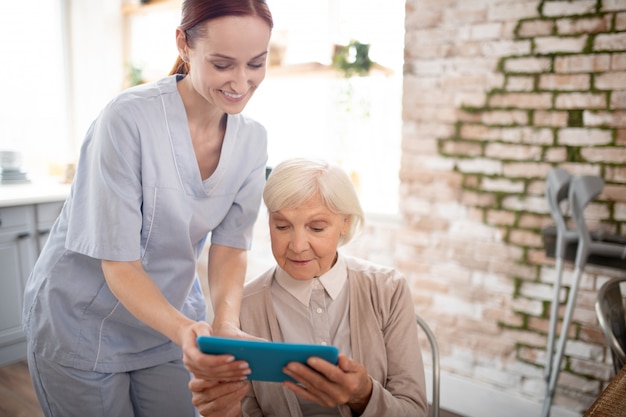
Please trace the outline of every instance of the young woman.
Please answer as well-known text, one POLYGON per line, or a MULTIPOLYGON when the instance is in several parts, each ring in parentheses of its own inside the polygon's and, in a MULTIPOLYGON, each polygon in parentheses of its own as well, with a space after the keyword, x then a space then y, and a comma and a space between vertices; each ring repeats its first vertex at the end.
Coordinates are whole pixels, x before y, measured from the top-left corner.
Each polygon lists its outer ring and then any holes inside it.
POLYGON ((176 30, 176 42, 180 55, 171 76, 124 91, 104 108, 87 132, 71 193, 27 284, 25 295, 24 326, 28 343, 28 362, 35 388, 45 416, 165 416, 193 416, 195 412, 187 386, 190 370, 209 379, 235 375, 242 377, 250 370, 226 366, 198 350, 194 339, 202 333, 245 338, 239 327, 241 296, 252 229, 259 210, 267 157, 265 128, 240 114, 265 76, 266 59, 273 21, 265 0, 186 0, 183 5, 181 26, 176 30), (204 321, 206 306, 196 272, 196 261, 210 235, 208 270, 214 316, 211 326, 204 321))

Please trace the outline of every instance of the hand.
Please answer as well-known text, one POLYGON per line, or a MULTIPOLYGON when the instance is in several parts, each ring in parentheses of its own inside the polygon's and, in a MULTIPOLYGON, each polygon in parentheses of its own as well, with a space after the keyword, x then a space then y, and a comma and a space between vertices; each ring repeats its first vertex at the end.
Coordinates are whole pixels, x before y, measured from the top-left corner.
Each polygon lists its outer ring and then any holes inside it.
POLYGON ((222 323, 218 323, 214 322, 212 334, 215 336, 253 340, 264 341, 268 340, 251 335, 240 330, 240 328, 233 324, 228 322, 222 323))
POLYGON ((371 396, 373 385, 365 367, 359 363, 350 359, 345 354, 339 354, 338 365, 336 366, 320 358, 314 357, 308 359, 307 363, 312 369, 298 362, 291 362, 285 367, 284 372, 296 380, 299 384, 286 380, 283 385, 301 397, 327 407, 335 407, 346 403, 354 412, 361 414, 365 409, 371 396))
POLYGON ((189 382, 189 388, 192 392, 192 402, 203 417, 239 417, 242 415, 241 402, 250 388, 248 382, 222 382, 210 381, 194 378, 189 382))
POLYGON ((183 361, 187 368, 195 377, 211 381, 218 381, 229 382, 245 380, 247 376, 251 371, 246 361, 236 361, 233 355, 211 355, 202 353, 198 348, 196 338, 201 335, 212 335, 212 328, 205 322, 196 322, 191 325, 184 328, 182 337, 183 361))

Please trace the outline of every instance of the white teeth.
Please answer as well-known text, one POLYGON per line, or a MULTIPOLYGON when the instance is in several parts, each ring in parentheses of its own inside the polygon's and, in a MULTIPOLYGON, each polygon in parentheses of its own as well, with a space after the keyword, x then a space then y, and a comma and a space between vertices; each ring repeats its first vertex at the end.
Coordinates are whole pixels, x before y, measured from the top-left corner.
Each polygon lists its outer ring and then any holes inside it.
POLYGON ((224 91, 222 91, 225 95, 231 98, 237 99, 242 97, 244 95, 240 94, 235 94, 224 91))

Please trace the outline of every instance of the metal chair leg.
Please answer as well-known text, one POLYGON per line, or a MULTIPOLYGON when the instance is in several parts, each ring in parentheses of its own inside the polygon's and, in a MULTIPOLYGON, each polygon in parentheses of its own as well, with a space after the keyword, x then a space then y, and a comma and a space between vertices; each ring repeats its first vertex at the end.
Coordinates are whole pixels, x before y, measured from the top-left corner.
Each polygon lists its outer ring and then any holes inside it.
POLYGON ((553 294, 551 306, 550 321, 549 325, 548 338, 544 371, 544 378, 547 384, 549 382, 552 370, 552 363, 554 351, 555 337, 558 320, 558 312, 560 305, 560 300, 561 280, 563 268, 563 259, 560 257, 556 257, 556 275, 553 287, 553 294))
POLYGON ((575 269, 574 280, 569 294, 564 318, 561 333, 559 339, 556 353, 552 363, 552 370, 545 397, 542 412, 542 417, 549 417, 551 405, 554 395, 556 386, 560 372, 561 365, 568 337, 569 328, 571 324, 573 313, 575 307, 579 284, 580 279, 584 265, 575 269))

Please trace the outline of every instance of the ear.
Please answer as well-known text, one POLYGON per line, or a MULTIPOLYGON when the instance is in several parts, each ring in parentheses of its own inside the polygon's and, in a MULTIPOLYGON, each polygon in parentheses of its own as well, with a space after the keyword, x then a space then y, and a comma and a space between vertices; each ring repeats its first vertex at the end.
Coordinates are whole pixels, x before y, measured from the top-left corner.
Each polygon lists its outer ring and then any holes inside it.
POLYGON ((343 225, 341 231, 341 236, 344 236, 348 231, 350 227, 351 219, 351 217, 349 216, 345 216, 344 219, 343 225))
POLYGON ((179 54, 184 61, 188 61, 188 51, 189 47, 187 41, 185 32, 180 27, 176 29, 176 43, 179 54))

